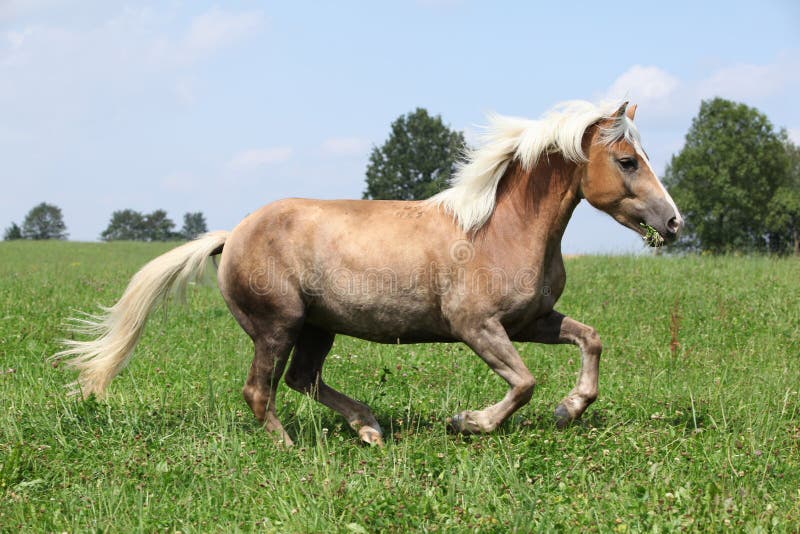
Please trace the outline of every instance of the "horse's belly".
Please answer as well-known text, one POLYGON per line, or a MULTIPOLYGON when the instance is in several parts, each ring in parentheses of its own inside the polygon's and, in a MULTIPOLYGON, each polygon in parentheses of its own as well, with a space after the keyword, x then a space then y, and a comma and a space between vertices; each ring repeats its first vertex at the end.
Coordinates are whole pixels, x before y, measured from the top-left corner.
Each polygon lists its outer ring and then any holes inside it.
POLYGON ((405 296, 396 296, 392 298, 374 298, 367 300, 348 298, 323 298, 311 305, 307 311, 306 321, 326 330, 381 343, 408 343, 450 341, 452 337, 441 316, 430 303, 405 296))

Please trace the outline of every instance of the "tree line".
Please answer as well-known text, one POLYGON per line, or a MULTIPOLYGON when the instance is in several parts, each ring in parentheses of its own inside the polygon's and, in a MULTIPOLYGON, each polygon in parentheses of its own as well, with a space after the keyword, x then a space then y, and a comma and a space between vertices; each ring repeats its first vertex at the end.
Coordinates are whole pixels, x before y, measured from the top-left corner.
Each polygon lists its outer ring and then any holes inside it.
POLYGON ((204 215, 200 212, 186 213, 183 217, 183 226, 179 231, 175 230, 175 223, 169 218, 165 210, 156 210, 149 214, 145 214, 129 209, 114 211, 107 228, 101 234, 101 239, 105 241, 130 240, 135 241, 163 241, 188 239, 193 239, 199 235, 208 231, 204 215))
MULTIPOLYGON (((206 221, 202 212, 192 212, 184 214, 182 228, 178 231, 174 222, 169 218, 165 210, 156 210, 150 213, 142 213, 128 209, 113 212, 107 228, 100 234, 100 238, 105 241, 129 240, 134 241, 153 241, 190 240, 208 231, 206 221)), ((68 237, 61 209, 54 205, 42 202, 29 211, 21 226, 14 222, 5 230, 4 240, 30 239, 35 240, 55 239, 62 240, 68 237)))
MULTIPOLYGON (((703 101, 686 136, 683 148, 670 159, 663 180, 687 222, 675 249, 713 253, 751 252, 800 255, 800 149, 789 138, 785 130, 775 128, 765 114, 752 107, 720 98, 703 101)), ((417 200, 427 198, 447 187, 467 147, 463 134, 448 127, 439 115, 432 116, 422 107, 392 121, 387 141, 372 149, 366 171, 365 199, 417 200)), ((178 231, 163 209, 146 214, 130 210, 114 211, 108 226, 99 236, 105 241, 122 240, 161 241, 177 239, 190 239, 208 230, 202 212, 184 214, 183 228, 178 231)), ((5 239, 65 239, 67 235, 60 208, 43 203, 31 209, 21 227, 14 223, 6 231, 5 239)))

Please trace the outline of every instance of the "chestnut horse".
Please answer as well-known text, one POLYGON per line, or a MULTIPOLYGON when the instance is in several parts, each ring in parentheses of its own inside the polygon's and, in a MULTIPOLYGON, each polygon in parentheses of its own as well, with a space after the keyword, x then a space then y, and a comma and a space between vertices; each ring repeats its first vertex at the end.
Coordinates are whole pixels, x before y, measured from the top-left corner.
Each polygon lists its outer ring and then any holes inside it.
POLYGON ((291 441, 276 414, 276 390, 288 361, 285 383, 343 415, 365 443, 382 444, 382 431, 369 407, 324 383, 321 369, 337 332, 381 343, 464 342, 509 384, 503 400, 481 410, 460 412, 449 420, 451 430, 474 433, 490 432, 531 399, 535 380, 511 342, 570 343, 581 348, 581 367, 576 385, 555 409, 556 422, 562 426, 579 417, 597 397, 601 344, 596 330, 553 309, 566 284, 560 242, 573 211, 582 198, 646 238, 661 234, 652 244, 674 240, 683 222, 679 212, 650 165, 633 122, 635 106, 597 106, 584 101, 561 104, 538 121, 493 116, 482 146, 470 152, 448 189, 425 201, 387 201, 286 199, 270 204, 247 216, 233 231, 208 233, 149 262, 133 278, 118 303, 100 313, 77 321, 76 331, 93 335, 91 340, 66 340, 66 349, 55 355, 81 371, 76 385, 84 395, 102 395, 109 382, 126 364, 153 308, 200 273, 209 256, 220 255, 217 283, 230 311, 254 343, 255 355, 242 393, 258 421, 291 445, 291 441))

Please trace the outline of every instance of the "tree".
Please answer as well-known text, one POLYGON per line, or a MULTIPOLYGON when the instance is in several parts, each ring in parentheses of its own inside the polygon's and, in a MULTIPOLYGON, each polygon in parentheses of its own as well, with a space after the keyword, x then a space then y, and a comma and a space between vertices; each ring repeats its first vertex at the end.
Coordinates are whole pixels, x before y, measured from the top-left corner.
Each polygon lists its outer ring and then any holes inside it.
POLYGON ((363 196, 368 199, 386 199, 409 200, 427 198, 445 188, 449 179, 455 170, 455 166, 465 147, 465 141, 462 133, 450 130, 442 121, 440 116, 431 117, 425 109, 417 108, 414 112, 398 118, 391 125, 391 134, 382 147, 373 147, 366 173, 366 189, 363 196))
POLYGON ((175 223, 167 217, 166 210, 156 210, 149 214, 145 214, 129 209, 114 211, 108 226, 101 234, 101 239, 108 241, 121 240, 150 241, 166 241, 181 238, 181 234, 174 233, 175 223))
POLYGON ((17 240, 22 239, 22 234, 21 229, 16 223, 12 222, 11 226, 7 228, 4 233, 4 240, 8 241, 13 240, 17 240))
POLYGON ((113 212, 108 226, 101 234, 101 239, 106 241, 127 240, 146 240, 145 216, 139 212, 128 209, 113 212))
POLYGON ((47 239, 66 239, 67 235, 66 228, 61 210, 56 206, 42 202, 30 210, 23 221, 21 232, 22 237, 26 239, 42 240, 47 239))
POLYGON ((795 256, 800 256, 800 148, 786 139, 785 145, 790 164, 788 178, 784 184, 777 189, 768 208, 767 223, 770 247, 774 252, 783 253, 791 253, 795 256))
POLYGON ((769 206, 779 189, 786 183, 789 173, 789 160, 782 135, 776 132, 766 116, 754 108, 719 98, 701 102, 700 112, 693 120, 682 150, 672 158, 666 170, 664 181, 685 217, 686 226, 679 244, 686 248, 721 253, 736 251, 771 251, 767 219, 769 206))
POLYGON ((181 234, 185 239, 190 240, 208 231, 205 218, 202 212, 197 212, 191 213, 192 212, 184 214, 183 222, 183 227, 181 231, 181 234))
POLYGON ((175 223, 168 217, 166 211, 162 210, 156 210, 145 216, 144 225, 146 239, 150 241, 164 241, 173 240, 181 237, 174 232, 175 223))

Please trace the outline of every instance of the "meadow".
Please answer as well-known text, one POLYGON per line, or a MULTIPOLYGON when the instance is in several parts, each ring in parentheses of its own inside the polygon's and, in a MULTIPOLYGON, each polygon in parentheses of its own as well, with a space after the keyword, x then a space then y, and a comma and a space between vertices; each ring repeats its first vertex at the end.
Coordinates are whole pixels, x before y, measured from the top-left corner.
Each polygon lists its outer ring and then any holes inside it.
POLYGON ((800 260, 756 257, 583 257, 567 260, 568 284, 557 309, 597 328, 604 342, 599 397, 580 423, 558 431, 551 416, 556 403, 574 386, 580 352, 572 346, 517 345, 538 382, 532 401, 492 435, 456 436, 447 434, 444 419, 460 410, 481 408, 503 396, 505 384, 462 344, 386 346, 339 336, 325 366, 326 381, 372 406, 386 434, 385 448, 363 446, 339 415, 281 385, 278 412, 297 446, 281 447, 260 429, 240 394, 252 356, 251 342, 231 317, 211 279, 190 289, 187 306, 175 305, 153 315, 131 363, 111 385, 107 399, 82 401, 64 395, 75 374, 46 361, 57 350, 66 317, 116 300, 137 268, 172 245, 134 243, 0 242, 0 531, 272 531, 276 532, 479 531, 561 531, 632 532, 707 531, 798 532, 800 524, 800 260))

